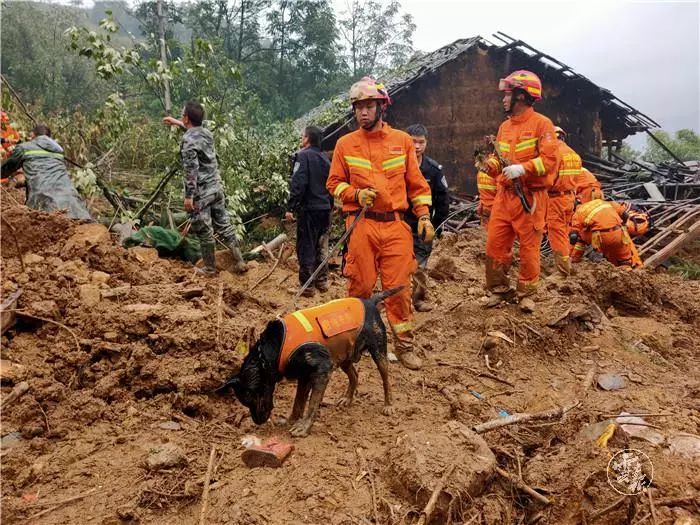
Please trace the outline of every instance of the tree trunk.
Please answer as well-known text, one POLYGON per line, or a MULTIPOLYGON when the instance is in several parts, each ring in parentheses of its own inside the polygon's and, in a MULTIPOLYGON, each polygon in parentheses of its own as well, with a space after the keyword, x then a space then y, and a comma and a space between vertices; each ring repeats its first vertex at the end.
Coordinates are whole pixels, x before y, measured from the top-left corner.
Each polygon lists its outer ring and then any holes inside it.
POLYGON ((246 0, 242 0, 241 5, 240 19, 239 30, 238 48, 237 53, 237 61, 240 65, 242 58, 242 50, 244 38, 245 15, 245 11, 247 3, 246 0))
MULTIPOLYGON (((162 0, 157 0, 157 10, 159 33, 160 57, 164 69, 167 69, 167 58, 165 36, 165 18, 163 9, 162 0)), ((172 108, 169 79, 165 78, 163 81, 165 104, 165 110, 166 114, 171 114, 172 108)))

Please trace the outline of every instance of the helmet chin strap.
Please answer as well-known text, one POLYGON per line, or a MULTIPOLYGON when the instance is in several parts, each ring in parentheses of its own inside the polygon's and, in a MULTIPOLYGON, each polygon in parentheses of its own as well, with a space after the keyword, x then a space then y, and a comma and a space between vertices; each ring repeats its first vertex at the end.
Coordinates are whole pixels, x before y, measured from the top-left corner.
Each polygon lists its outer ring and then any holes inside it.
POLYGON ((377 101, 376 111, 375 118, 372 122, 361 127, 366 130, 372 130, 375 126, 383 117, 385 109, 379 101, 377 101))

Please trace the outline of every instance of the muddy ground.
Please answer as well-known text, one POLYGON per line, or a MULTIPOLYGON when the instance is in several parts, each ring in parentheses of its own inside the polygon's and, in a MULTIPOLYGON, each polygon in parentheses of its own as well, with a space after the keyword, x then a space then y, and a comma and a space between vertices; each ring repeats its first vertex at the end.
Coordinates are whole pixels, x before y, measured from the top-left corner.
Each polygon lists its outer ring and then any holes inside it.
MULTIPOLYGON (((530 314, 511 303, 485 309, 482 298, 483 232, 475 229, 440 241, 432 258, 434 312, 416 314, 417 338, 427 366, 417 373, 392 363, 396 416, 382 416, 381 383, 374 364, 366 356, 359 365, 360 387, 354 404, 348 408, 335 407, 347 383, 341 371, 333 375, 320 418, 307 438, 291 439, 284 426, 256 426, 235 399, 207 394, 240 365, 251 326, 258 334, 267 321, 290 306, 296 279, 293 259, 281 265, 251 293, 248 289, 270 270, 272 262, 255 263, 245 276, 196 277, 190 265, 155 257, 150 249, 125 251, 101 226, 75 224, 60 215, 29 211, 4 199, 2 214, 14 227, 26 269, 21 270, 14 239, 2 225, 2 299, 21 287, 18 322, 2 336, 2 523, 71 524, 153 523, 173 525, 199 523, 204 482, 211 450, 215 448, 205 524, 303 524, 417 523, 426 500, 446 470, 452 470, 432 523, 516 524, 521 523, 692 523, 700 513, 700 458, 682 456, 673 444, 679 433, 700 434, 700 283, 669 275, 622 271, 605 264, 582 263, 575 278, 547 277, 530 314), (474 426, 508 413, 535 412, 571 405, 580 402, 562 418, 513 425, 481 434, 501 468, 550 500, 548 506, 490 469, 465 489, 476 452, 461 443, 474 426), (625 448, 639 449, 651 459, 653 514, 648 495, 623 498, 608 484, 606 468, 613 453, 625 448), (294 444, 294 451, 280 469, 248 469, 241 460, 241 439, 247 435, 278 436, 294 444), (604 448, 594 442, 607 425, 591 426, 621 412, 662 414, 644 418, 652 427, 632 427, 661 434, 655 445, 617 429, 604 448), (165 446, 175 449, 170 467, 149 471, 146 461, 165 446), (621 374, 625 384, 621 390, 605 391, 594 384, 601 373, 621 374), (29 384, 29 391, 13 401, 7 394, 22 380, 29 384), (482 348, 485 334, 498 330, 496 348, 482 348), (407 478, 413 466, 419 480, 407 478)), ((273 418, 288 414, 296 385, 284 383, 278 386, 273 418)), ((345 295, 343 278, 334 273, 329 293, 299 302, 306 306, 345 295)))

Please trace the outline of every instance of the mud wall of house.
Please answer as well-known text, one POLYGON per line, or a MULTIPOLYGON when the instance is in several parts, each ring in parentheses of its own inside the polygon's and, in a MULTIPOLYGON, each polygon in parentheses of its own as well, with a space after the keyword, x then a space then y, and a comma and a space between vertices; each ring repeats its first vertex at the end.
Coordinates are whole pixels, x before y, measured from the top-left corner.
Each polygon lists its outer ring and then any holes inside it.
POLYGON ((482 49, 474 48, 435 72, 427 74, 397 93, 387 115, 387 120, 392 126, 402 129, 418 121, 428 127, 429 139, 427 154, 441 163, 450 187, 458 193, 474 194, 476 190, 475 172, 472 159, 475 146, 488 134, 495 134, 504 117, 501 100, 503 96, 497 91, 498 79, 517 69, 530 69, 542 77, 546 99, 536 108, 569 132, 569 142, 578 152, 589 151, 599 155, 602 147, 602 126, 600 118, 600 94, 591 92, 586 93, 578 81, 562 81, 560 73, 555 75, 544 67, 538 67, 532 62, 516 55, 490 53, 482 49))

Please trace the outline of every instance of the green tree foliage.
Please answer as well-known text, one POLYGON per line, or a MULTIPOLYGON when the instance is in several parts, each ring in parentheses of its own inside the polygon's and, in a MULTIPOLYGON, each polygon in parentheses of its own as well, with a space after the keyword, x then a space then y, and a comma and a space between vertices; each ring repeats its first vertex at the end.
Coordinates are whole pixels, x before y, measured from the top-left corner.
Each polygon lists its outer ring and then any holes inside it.
POLYGON ((2 59, 2 72, 16 89, 21 92, 26 102, 51 112, 67 108, 82 108, 88 111, 95 109, 110 92, 108 84, 99 78, 89 63, 66 48, 64 33, 68 27, 79 24, 94 30, 88 19, 86 11, 71 7, 55 8, 46 4, 26 2, 3 2, 1 39, 2 59))
POLYGON ((377 76, 387 70, 403 64, 408 61, 413 52, 412 37, 416 27, 411 14, 401 13, 401 6, 398 0, 383 2, 375 0, 353 0, 348 9, 340 19, 339 26, 346 52, 346 57, 353 78, 369 74, 377 76))
POLYGON ((627 142, 623 142, 622 146, 618 154, 622 158, 628 161, 635 161, 641 158, 642 153, 636 150, 627 142))
MULTIPOLYGON (((660 130, 652 132, 663 143, 679 158, 683 161, 700 160, 700 136, 692 130, 688 129, 683 129, 678 131, 672 136, 667 132, 660 130)), ((643 159, 650 162, 669 161, 674 159, 655 141, 651 137, 647 137, 646 149, 643 155, 643 159)))

